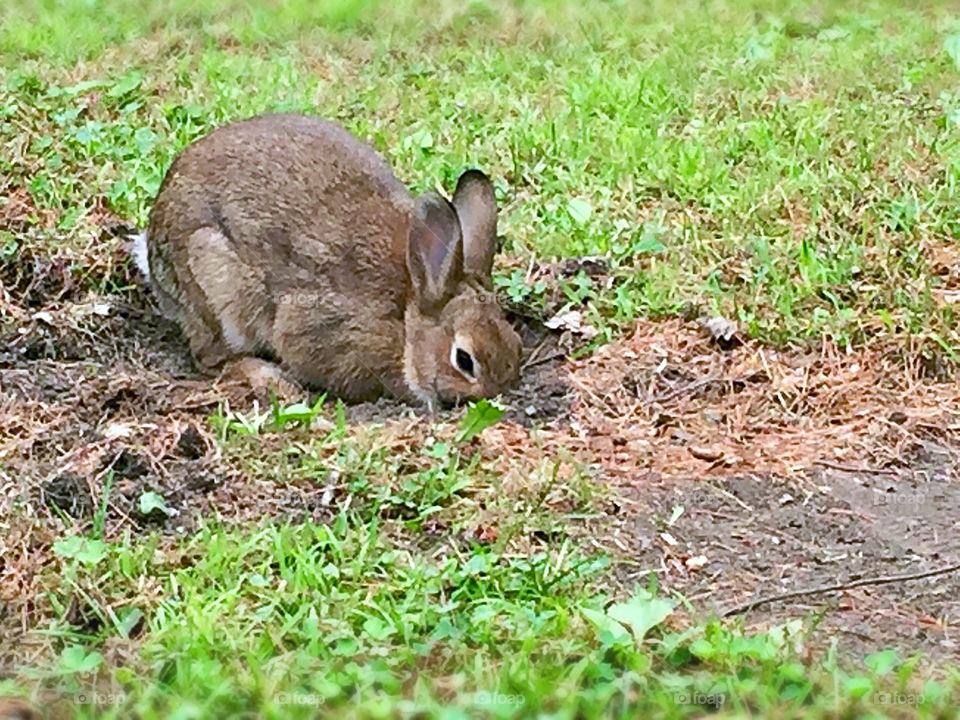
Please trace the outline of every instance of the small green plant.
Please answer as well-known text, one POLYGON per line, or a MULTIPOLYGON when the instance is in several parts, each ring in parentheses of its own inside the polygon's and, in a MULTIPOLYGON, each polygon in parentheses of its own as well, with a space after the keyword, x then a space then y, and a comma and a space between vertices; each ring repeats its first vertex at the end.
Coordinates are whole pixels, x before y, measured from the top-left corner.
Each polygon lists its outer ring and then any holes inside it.
POLYGON ((210 418, 210 422, 223 440, 232 435, 258 436, 263 432, 279 432, 291 427, 308 429, 320 413, 327 397, 323 394, 311 404, 301 402, 285 405, 274 397, 269 410, 260 410, 256 403, 251 411, 244 413, 230 410, 222 406, 210 418))
POLYGON ((71 645, 64 648, 60 656, 56 672, 61 675, 89 675, 98 670, 103 665, 103 655, 97 651, 89 652, 81 645, 71 645))
POLYGON ((467 411, 462 421, 457 438, 458 443, 467 443, 484 430, 499 421, 504 413, 504 409, 494 401, 486 399, 482 399, 468 405, 467 411))
POLYGON ((91 566, 97 565, 106 558, 108 550, 107 544, 101 540, 75 535, 54 542, 54 552, 63 559, 91 566))
POLYGON ((524 271, 516 267, 509 275, 494 275, 494 281, 495 287, 504 294, 513 305, 528 309, 536 314, 546 309, 546 296, 548 288, 547 283, 541 280, 530 283, 526 281, 524 271))
POLYGON ((634 596, 624 603, 617 603, 603 611, 583 608, 581 612, 597 629, 600 634, 600 642, 605 645, 614 646, 629 643, 641 644, 649 631, 664 621, 674 609, 675 603, 669 600, 656 597, 650 592, 638 589, 634 596))
POLYGON ((161 513, 167 515, 173 513, 167 505, 165 498, 161 495, 152 491, 146 491, 141 494, 138 501, 138 508, 141 515, 146 516, 156 513, 161 513))

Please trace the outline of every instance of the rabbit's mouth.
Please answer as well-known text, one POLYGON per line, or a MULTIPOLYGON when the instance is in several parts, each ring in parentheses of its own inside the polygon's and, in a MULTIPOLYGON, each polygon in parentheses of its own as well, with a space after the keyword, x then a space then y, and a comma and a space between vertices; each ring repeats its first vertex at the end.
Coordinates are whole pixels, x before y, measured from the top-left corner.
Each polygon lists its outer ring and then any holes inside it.
POLYGON ((481 394, 466 394, 457 392, 445 394, 436 392, 436 388, 434 388, 434 401, 438 408, 449 410, 459 407, 471 401, 476 401, 485 396, 481 394))
POLYGON ((431 387, 434 402, 438 408, 445 409, 451 409, 456 407, 462 403, 465 399, 461 394, 457 393, 451 394, 442 392, 439 386, 438 380, 434 379, 431 387))
POLYGON ((435 378, 432 383, 430 390, 431 400, 430 405, 434 406, 438 409, 451 409, 456 407, 462 403, 466 398, 459 393, 446 393, 441 390, 439 381, 435 378))

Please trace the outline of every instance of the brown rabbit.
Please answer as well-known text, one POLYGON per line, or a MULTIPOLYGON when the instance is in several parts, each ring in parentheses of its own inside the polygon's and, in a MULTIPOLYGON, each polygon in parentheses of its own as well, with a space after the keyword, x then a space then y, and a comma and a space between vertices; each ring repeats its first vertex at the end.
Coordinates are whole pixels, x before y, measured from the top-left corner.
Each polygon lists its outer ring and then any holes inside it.
POLYGON ((169 168, 150 216, 147 232, 135 240, 134 257, 153 289, 163 313, 180 323, 198 367, 207 372, 239 367, 254 383, 291 381, 326 390, 347 401, 368 401, 385 394, 428 405, 496 395, 510 386, 519 376, 521 342, 493 298, 491 272, 496 239, 496 206, 492 185, 483 173, 470 169, 461 175, 451 202, 432 192, 415 200, 374 150, 334 124, 302 115, 267 115, 223 126, 186 148, 169 168))

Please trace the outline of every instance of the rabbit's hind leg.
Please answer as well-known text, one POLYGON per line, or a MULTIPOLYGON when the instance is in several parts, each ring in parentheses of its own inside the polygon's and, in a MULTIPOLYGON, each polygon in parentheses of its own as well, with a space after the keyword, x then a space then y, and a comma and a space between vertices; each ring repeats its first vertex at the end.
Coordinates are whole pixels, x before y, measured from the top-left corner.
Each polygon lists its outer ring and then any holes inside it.
POLYGON ((269 336, 271 303, 266 291, 262 268, 243 263, 234 248, 231 240, 218 229, 206 227, 194 232, 186 242, 186 266, 190 271, 180 278, 184 298, 192 300, 181 314, 181 324, 189 341, 194 358, 200 368, 209 373, 215 373, 229 360, 253 354, 265 349, 263 339, 269 336))
POLYGON ((273 349, 262 339, 270 333, 272 300, 267 295, 262 268, 245 264, 237 254, 230 239, 218 229, 204 228, 193 233, 186 243, 188 275, 184 296, 198 299, 181 316, 181 322, 190 341, 191 350, 199 367, 209 374, 216 374, 223 379, 238 379, 266 400, 273 394, 285 402, 303 398, 303 389, 275 363, 254 356, 257 352, 273 349))
POLYGON ((292 402, 301 400, 306 396, 303 388, 275 363, 255 357, 243 357, 226 363, 222 372, 221 377, 228 379, 237 379, 249 386, 254 392, 265 400, 269 400, 273 394, 282 402, 292 402))

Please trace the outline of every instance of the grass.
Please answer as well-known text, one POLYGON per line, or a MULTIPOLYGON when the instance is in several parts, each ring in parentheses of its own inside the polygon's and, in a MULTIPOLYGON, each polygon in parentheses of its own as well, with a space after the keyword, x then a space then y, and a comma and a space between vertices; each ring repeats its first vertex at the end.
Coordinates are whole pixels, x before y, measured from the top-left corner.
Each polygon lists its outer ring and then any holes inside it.
MULTIPOLYGON (((162 597, 152 611, 136 667, 114 668, 116 685, 91 688, 88 678, 104 664, 103 653, 81 640, 68 643, 47 676, 82 702, 78 716, 127 717, 232 717, 256 708, 261 717, 311 717, 316 715, 376 717, 414 710, 427 717, 504 717, 548 713, 555 717, 689 717, 712 707, 733 716, 790 709, 798 716, 846 716, 900 694, 922 715, 934 717, 948 709, 948 687, 931 680, 917 691, 909 683, 917 661, 903 663, 890 651, 869 656, 864 670, 851 675, 831 660, 812 671, 795 658, 801 623, 753 635, 713 622, 689 632, 658 632, 654 642, 640 642, 675 605, 641 590, 625 602, 612 605, 589 591, 589 582, 601 567, 594 562, 537 555, 518 559, 483 551, 428 560, 386 543, 375 523, 342 514, 331 525, 261 528, 242 537, 211 527, 186 542, 176 555, 156 557, 152 547, 119 546, 87 568, 66 560, 67 594, 100 585, 157 583, 162 597)), ((138 621, 130 610, 99 634, 121 638, 138 621)))
MULTIPOLYGON (((63 255, 76 282, 102 293, 134 292, 116 241, 100 234, 111 218, 142 225, 165 169, 180 149, 218 124, 264 111, 305 110, 333 118, 374 144, 413 188, 449 187, 465 164, 477 164, 496 179, 506 244, 497 284, 515 302, 543 309, 549 288, 528 278, 531 263, 595 254, 608 255, 612 271, 602 283, 581 273, 564 282, 561 304, 582 308, 606 341, 635 318, 693 312, 725 314, 752 336, 776 345, 829 338, 852 345, 886 341, 955 359, 960 177, 960 18, 946 1, 917 9, 905 3, 695 2, 379 2, 372 0, 265 3, 106 0, 8 1, 0 11, 0 263, 63 255)), ((710 710, 721 717, 950 717, 959 685, 955 670, 924 676, 918 660, 878 651, 857 668, 840 663, 835 652, 813 663, 803 653, 804 624, 758 631, 710 620, 682 629, 683 605, 648 586, 619 592, 603 559, 572 545, 555 529, 595 510, 598 494, 585 469, 568 467, 558 490, 555 467, 528 481, 529 498, 508 495, 488 460, 470 456, 465 435, 400 449, 348 432, 333 411, 327 433, 307 432, 316 410, 302 407, 264 415, 225 413, 214 419, 222 447, 264 478, 348 479, 349 493, 333 504, 328 523, 265 521, 241 530, 215 521, 179 540, 112 535, 103 522, 62 528, 56 566, 45 569, 49 653, 0 683, 0 694, 55 690, 79 717, 394 716, 694 717, 710 710), (514 528, 535 529, 540 541, 521 555, 509 541, 514 528), (562 492, 568 512, 551 515, 536 498, 562 492), (478 543, 475 530, 489 516, 501 535, 478 543)))
MULTIPOLYGON (((477 164, 497 178, 508 251, 519 269, 533 258, 608 253, 616 264, 612 287, 582 287, 595 322, 609 335, 638 315, 674 314, 692 306, 733 317, 751 334, 777 343, 827 336, 852 344, 887 336, 917 338, 951 350, 958 345, 949 287, 958 226, 956 61, 949 51, 956 26, 946 4, 917 11, 887 1, 852 10, 841 4, 761 4, 746 12, 738 3, 550 3, 442 5, 286 2, 278 13, 264 5, 166 3, 145 12, 134 2, 7 4, 1 53, 7 70, 0 106, 7 189, 26 188, 35 207, 36 232, 49 242, 83 248, 90 243, 89 213, 105 205, 124 218, 142 222, 165 169, 179 149, 217 124, 267 110, 308 110, 333 118, 374 143, 415 189, 450 184, 464 164, 477 164)), ((505 271, 500 283, 521 297, 518 277, 505 271)), ((109 272, 90 279, 109 283, 109 272)))

